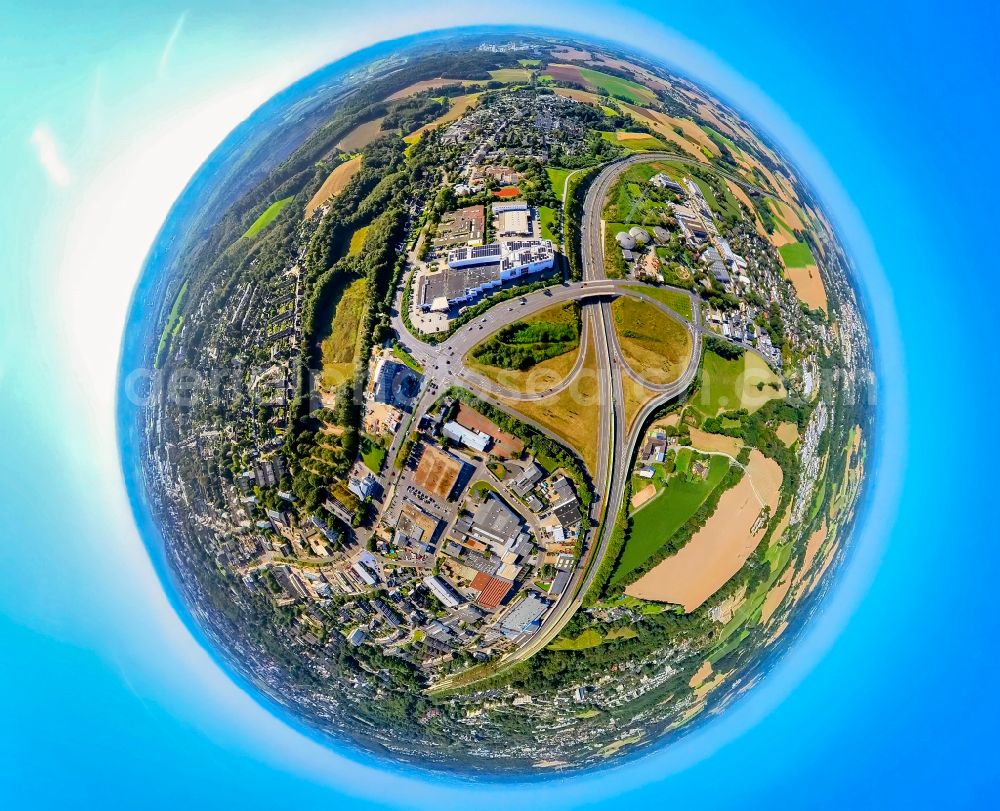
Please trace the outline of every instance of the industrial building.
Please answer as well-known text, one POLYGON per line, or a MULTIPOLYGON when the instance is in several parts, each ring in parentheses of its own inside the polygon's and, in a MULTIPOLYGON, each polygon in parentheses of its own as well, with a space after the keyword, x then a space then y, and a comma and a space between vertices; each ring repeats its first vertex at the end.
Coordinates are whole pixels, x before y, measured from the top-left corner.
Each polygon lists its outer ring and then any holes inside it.
POLYGON ((464 602, 452 586, 439 576, 434 575, 430 575, 424 578, 423 582, 435 597, 444 605, 448 608, 454 608, 464 602))
POLYGON ((442 428, 442 434, 446 437, 465 446, 477 451, 482 452, 488 448, 491 441, 490 435, 480 431, 468 428, 454 421, 448 421, 442 428))
POLYGON ((523 634, 533 633, 540 625, 539 620, 551 604, 541 598, 534 592, 529 592, 523 600, 507 613, 500 623, 500 627, 504 634, 510 638, 514 638, 523 634))
POLYGON ((499 287, 505 282, 547 270, 554 266, 555 253, 551 240, 524 239, 471 247, 465 246, 448 251, 447 269, 422 276, 418 282, 417 301, 424 312, 445 312, 452 307, 470 302, 486 291, 499 287))

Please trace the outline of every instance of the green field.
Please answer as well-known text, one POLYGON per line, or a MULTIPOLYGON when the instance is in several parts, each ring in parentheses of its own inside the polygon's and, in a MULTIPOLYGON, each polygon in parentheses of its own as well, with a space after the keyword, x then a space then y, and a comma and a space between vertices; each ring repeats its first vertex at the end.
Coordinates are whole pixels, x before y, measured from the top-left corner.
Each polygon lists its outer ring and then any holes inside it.
POLYGON ((562 202, 565 183, 566 179, 575 170, 560 169, 547 167, 546 171, 551 181, 555 195, 560 202, 562 202))
POLYGON ((625 99, 635 104, 640 105, 654 101, 656 96, 650 90, 639 83, 588 68, 580 67, 579 70, 581 75, 587 83, 604 90, 613 96, 625 99))
POLYGON ((620 146, 634 152, 661 151, 666 150, 667 146, 660 140, 652 136, 637 138, 629 138, 622 140, 619 139, 618 132, 602 132, 601 134, 604 139, 617 146, 620 146))
POLYGON ((635 285, 629 287, 640 291, 645 295, 660 302, 689 321, 693 320, 693 311, 691 299, 688 295, 668 288, 635 285))
POLYGON ((360 254, 364 246, 365 240, 370 226, 363 226, 355 231, 351 237, 349 248, 349 255, 356 255, 360 254))
POLYGON ((780 246, 779 250, 782 260, 787 268, 802 268, 816 265, 816 261, 808 244, 801 242, 795 242, 780 246))
POLYGON ((687 522, 722 481, 729 469, 729 460, 722 456, 712 456, 707 477, 703 480, 697 477, 690 479, 679 473, 674 475, 661 492, 637 510, 632 517, 632 524, 628 539, 611 579, 612 584, 619 582, 648 559, 687 522))
POLYGON ((737 360, 727 360, 711 351, 705 350, 702 363, 702 383, 692 402, 695 408, 706 416, 715 416, 722 412, 744 408, 751 412, 755 411, 769 400, 786 395, 779 379, 759 356, 751 352, 746 352, 737 360), (777 390, 772 387, 771 382, 779 386, 777 390), (764 383, 759 389, 758 383, 764 383))
POLYGON ((360 328, 367 300, 367 282, 363 277, 351 282, 343 291, 334 311, 329 334, 321 343, 322 355, 322 365, 321 384, 330 391, 353 374, 360 341, 360 328))
POLYGON ((505 83, 513 83, 528 82, 530 79, 530 71, 524 68, 503 68, 490 71, 490 75, 493 80, 505 83))
POLYGON ((181 305, 188 288, 188 284, 186 280, 182 285, 176 296, 161 334, 154 363, 154 369, 159 367, 169 347, 172 338, 176 335, 183 323, 183 318, 180 314, 181 305))
POLYGON ((539 67, 541 63, 539 59, 519 59, 518 63, 524 67, 529 68, 534 68, 539 67))
POLYGON ((363 462, 374 474, 380 474, 386 455, 386 450, 380 442, 372 437, 365 435, 361 441, 361 457, 363 462))
POLYGON ((277 201, 269 206, 253 223, 242 236, 242 238, 252 238, 263 230, 272 223, 285 206, 291 202, 294 198, 290 196, 277 201))
POLYGON ((539 206, 539 215, 541 230, 541 238, 552 240, 554 244, 559 245, 560 239, 552 232, 556 222, 556 213, 554 209, 546 206, 539 206))
POLYGON ((549 645, 549 649, 556 650, 582 650, 595 647, 606 642, 618 639, 633 639, 639 634, 631 627, 611 629, 605 636, 592 627, 583 631, 576 637, 559 637, 549 645))

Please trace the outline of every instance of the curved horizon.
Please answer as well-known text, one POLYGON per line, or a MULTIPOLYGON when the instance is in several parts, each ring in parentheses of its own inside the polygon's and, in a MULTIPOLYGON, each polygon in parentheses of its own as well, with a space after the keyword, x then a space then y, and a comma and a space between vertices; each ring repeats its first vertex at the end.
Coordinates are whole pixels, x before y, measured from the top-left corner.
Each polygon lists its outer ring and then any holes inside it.
MULTIPOLYGON (((719 726, 739 707, 753 701, 762 684, 736 697, 719 717, 707 712, 675 733, 653 739, 608 762, 554 773, 468 771, 452 765, 414 761, 378 752, 313 727, 307 719, 275 700, 249 679, 232 657, 212 642, 177 588, 172 570, 163 557, 163 536, 148 508, 137 469, 131 432, 137 412, 123 392, 129 374, 143 366, 136 354, 143 352, 143 328, 155 330, 155 322, 143 313, 140 291, 162 285, 168 257, 179 252, 176 243, 185 220, 204 202, 199 195, 212 193, 216 173, 224 174, 227 161, 235 161, 243 140, 254 138, 263 143, 272 133, 265 130, 288 107, 310 96, 323 83, 334 81, 349 69, 391 52, 438 38, 483 33, 542 34, 608 45, 641 55, 690 78, 682 66, 616 40, 553 27, 476 25, 424 31, 373 44, 325 65, 295 81, 266 100, 213 150, 173 204, 150 249, 134 290, 119 363, 117 416, 120 457, 125 485, 140 534, 172 606, 204 652, 261 707, 308 738, 355 763, 393 772, 414 768, 431 782, 453 778, 464 784, 493 784, 514 780, 517 786, 537 788, 540 781, 561 783, 624 768, 665 754, 692 736, 719 726)), ((795 607, 792 624, 781 641, 758 656, 753 673, 768 674, 807 638, 816 644, 820 628, 813 628, 813 614, 832 604, 831 591, 839 590, 864 535, 869 543, 876 537, 869 527, 877 497, 893 499, 891 487, 900 474, 884 467, 890 459, 900 464, 905 457, 902 445, 895 444, 891 456, 885 450, 893 439, 892 429, 885 429, 884 402, 900 401, 885 364, 893 351, 883 343, 893 332, 891 313, 873 314, 872 287, 878 287, 879 269, 866 263, 861 274, 849 238, 843 238, 837 210, 832 210, 807 171, 801 171, 783 143, 746 112, 738 102, 719 94, 726 104, 754 126, 800 174, 800 178, 831 219, 835 234, 847 249, 852 274, 851 283, 867 320, 880 403, 873 413, 869 460, 853 523, 819 588, 795 607), (889 480, 877 490, 869 484, 877 476, 889 480)), ((807 672, 808 664, 785 685, 790 690, 807 672)), ((902 426, 899 411, 889 423, 902 426)), ((272 157, 272 165, 280 162, 281 155, 272 157)))

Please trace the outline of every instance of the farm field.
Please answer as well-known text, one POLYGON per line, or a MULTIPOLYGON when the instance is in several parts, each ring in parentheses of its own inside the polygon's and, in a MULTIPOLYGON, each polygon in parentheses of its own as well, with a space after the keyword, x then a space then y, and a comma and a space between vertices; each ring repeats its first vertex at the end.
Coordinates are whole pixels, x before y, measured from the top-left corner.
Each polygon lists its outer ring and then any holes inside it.
POLYGON ((490 71, 490 75, 493 80, 505 83, 520 83, 529 82, 531 75, 531 71, 523 67, 521 68, 503 68, 490 71))
POLYGON ((588 340, 583 366, 575 382, 557 395, 533 401, 521 401, 498 398, 502 404, 547 428, 563 440, 578 453, 591 471, 596 470, 600 411, 599 381, 597 371, 597 356, 593 340, 588 340))
POLYGON ((634 81, 622 78, 588 68, 579 68, 580 74, 586 84, 606 91, 614 97, 619 97, 636 104, 649 103, 656 101, 656 95, 646 87, 634 81))
POLYGON ((683 371, 691 352, 691 337, 683 325, 667 317, 651 304, 623 296, 616 299, 611 306, 620 345, 626 362, 647 381, 654 384, 667 384, 677 379, 683 371))
POLYGON ((574 88, 556 87, 551 88, 555 94, 563 97, 572 99, 579 102, 591 104, 599 107, 603 107, 606 99, 598 94, 587 91, 574 88))
POLYGON ((689 478, 682 474, 673 476, 658 494, 634 511, 629 536, 611 579, 612 584, 620 582, 652 556, 684 525, 722 481, 731 466, 729 460, 721 456, 715 456, 710 459, 708 476, 704 479, 693 477, 689 478))
POLYGON ((357 152, 381 135, 381 127, 383 116, 361 124, 353 129, 338 142, 337 147, 345 152, 352 153, 357 152))
POLYGON ((602 137, 609 142, 635 152, 658 151, 667 149, 667 145, 658 139, 646 133, 640 133, 621 131, 614 132, 601 132, 602 137))
POLYGON ((790 267, 786 269, 786 276, 791 282, 800 301, 812 309, 827 310, 828 305, 826 293, 822 278, 816 265, 812 265, 805 267, 790 267))
POLYGON ((777 506, 783 476, 779 465, 753 449, 744 475, 737 485, 723 493, 715 512, 681 550, 663 561, 626 589, 628 595, 644 599, 682 605, 687 614, 701 605, 738 572, 759 542, 759 532, 753 535, 752 530, 762 509, 766 506, 772 510, 777 506))
POLYGON ((480 93, 476 92, 451 98, 451 105, 447 112, 404 137, 404 141, 411 145, 417 143, 425 132, 457 120, 469 110, 478 100, 480 93))
POLYGON ((742 443, 735 438, 720 434, 708 433, 692 426, 689 430, 691 437, 691 445, 695 448, 702 451, 723 453, 735 458, 742 447, 742 443))
POLYGON ((290 196, 277 201, 271 204, 250 226, 242 236, 242 238, 253 238, 273 222, 280 213, 294 198, 290 196))
POLYGON ((335 307, 329 334, 321 343, 322 359, 321 386, 328 391, 332 391, 353 374, 360 340, 360 328, 366 301, 367 283, 363 277, 350 282, 344 289, 335 307))
POLYGON ((459 80, 452 79, 438 78, 418 81, 394 93, 387 97, 388 101, 398 100, 420 92, 445 86, 459 84, 459 80))
POLYGON ((784 444, 789 447, 797 441, 799 436, 798 426, 792 422, 781 422, 776 429, 776 434, 779 440, 784 444))
POLYGON ((772 399, 785 397, 785 390, 780 380, 770 369, 764 360, 754 353, 746 351, 740 359, 728 360, 706 349, 703 356, 701 388, 691 401, 697 410, 707 416, 716 416, 721 412, 745 408, 752 413, 772 399))
POLYGON ((816 261, 808 244, 801 242, 793 242, 780 247, 779 252, 786 268, 804 268, 815 265, 816 261))
POLYGON ((339 164, 331 172, 320 188, 307 204, 305 208, 305 215, 307 219, 322 205, 342 191, 350 180, 354 177, 361 168, 362 156, 356 156, 339 164))

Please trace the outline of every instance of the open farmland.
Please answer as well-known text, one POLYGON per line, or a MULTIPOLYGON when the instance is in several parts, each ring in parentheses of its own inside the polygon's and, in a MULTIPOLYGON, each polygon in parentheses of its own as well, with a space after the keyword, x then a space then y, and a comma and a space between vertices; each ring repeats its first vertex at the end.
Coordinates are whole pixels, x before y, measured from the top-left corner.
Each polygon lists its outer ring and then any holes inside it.
POLYGON ((660 140, 646 133, 641 133, 622 131, 614 132, 601 132, 602 137, 611 143, 635 152, 654 151, 661 151, 667 149, 667 145, 660 140))
POLYGON ((528 82, 531 77, 531 71, 523 67, 521 68, 504 68, 490 71, 490 75, 493 80, 505 83, 521 83, 528 82))
POLYGON ((387 101, 392 101, 402 99, 417 93, 442 87, 459 84, 459 80, 442 78, 437 78, 419 81, 393 93, 387 97, 387 101))
POLYGON ((331 172, 320 188, 307 204, 305 208, 305 218, 311 217, 319 207, 341 192, 361 168, 362 160, 361 156, 356 156, 337 165, 331 172))
POLYGON ((478 100, 480 93, 476 92, 451 98, 451 105, 447 112, 404 137, 404 141, 408 144, 414 144, 418 142, 425 132, 457 120, 463 116, 478 100))
POLYGON ((696 609, 740 570, 758 543, 764 530, 758 518, 765 508, 773 511, 778 501, 783 475, 778 464, 754 449, 742 478, 736 486, 722 494, 715 512, 680 551, 663 561, 626 589, 626 593, 637 598, 681 605, 687 614, 696 609))
POLYGON ((579 72, 584 82, 589 86, 604 90, 614 97, 622 99, 636 104, 651 103, 656 100, 655 94, 648 88, 637 82, 588 68, 579 68, 579 72))
POLYGON ((708 475, 704 479, 679 472, 675 473, 659 493, 634 511, 629 536, 611 579, 613 584, 624 580, 658 551, 694 514, 725 477, 730 465, 729 460, 721 456, 715 456, 710 458, 708 475))
POLYGON ((345 152, 351 153, 358 152, 382 134, 381 126, 384 116, 382 116, 363 123, 353 129, 338 142, 337 147, 345 152))
POLYGON ((277 201, 273 203, 258 216, 258 217, 243 234, 243 238, 253 238, 271 224, 281 212, 294 198, 290 196, 277 201))

